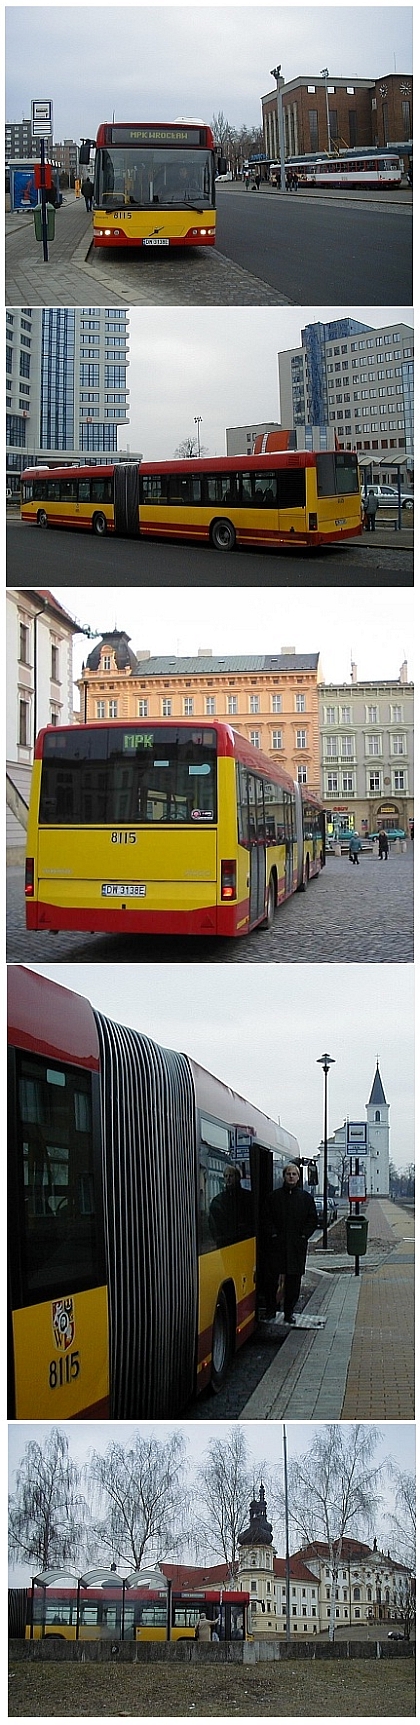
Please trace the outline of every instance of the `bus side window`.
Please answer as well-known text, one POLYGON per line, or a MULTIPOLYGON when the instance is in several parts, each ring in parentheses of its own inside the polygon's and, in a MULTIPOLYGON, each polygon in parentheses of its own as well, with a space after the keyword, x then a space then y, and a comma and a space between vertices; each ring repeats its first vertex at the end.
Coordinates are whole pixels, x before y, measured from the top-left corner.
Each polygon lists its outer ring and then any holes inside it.
POLYGON ((249 822, 248 799, 248 776, 244 766, 239 763, 237 765, 237 802, 238 824, 238 839, 240 844, 247 846, 249 842, 249 822))
POLYGON ((90 502, 90 479, 83 479, 78 481, 78 502, 90 502))

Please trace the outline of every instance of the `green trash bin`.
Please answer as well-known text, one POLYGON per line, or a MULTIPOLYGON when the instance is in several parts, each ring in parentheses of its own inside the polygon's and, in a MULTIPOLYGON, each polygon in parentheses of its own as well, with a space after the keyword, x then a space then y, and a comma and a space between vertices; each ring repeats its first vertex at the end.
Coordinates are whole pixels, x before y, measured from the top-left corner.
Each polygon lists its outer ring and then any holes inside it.
MULTIPOLYGON (((49 204, 46 211, 47 217, 47 240, 52 241, 55 237, 55 210, 53 206, 49 204)), ((34 208, 34 219, 35 237, 37 241, 42 241, 42 212, 41 203, 34 208)))
POLYGON ((347 1245, 347 1253, 356 1257, 364 1256, 367 1249, 368 1221, 365 1216, 354 1216, 350 1215, 346 1219, 347 1245))

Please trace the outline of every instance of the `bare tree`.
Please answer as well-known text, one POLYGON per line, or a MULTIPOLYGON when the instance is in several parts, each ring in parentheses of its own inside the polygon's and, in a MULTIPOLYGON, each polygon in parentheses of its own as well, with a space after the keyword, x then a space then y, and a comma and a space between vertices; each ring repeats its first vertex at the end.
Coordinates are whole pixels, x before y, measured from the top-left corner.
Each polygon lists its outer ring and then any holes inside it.
POLYGON ((238 1557, 238 1536, 248 1519, 249 1500, 253 1493, 253 1470, 250 1462, 244 1428, 239 1424, 234 1426, 225 1440, 219 1438, 208 1446, 202 1467, 198 1471, 198 1497, 203 1506, 203 1512, 196 1519, 196 1543, 218 1557, 223 1558, 231 1570, 238 1557))
POLYGON ((400 1470, 392 1460, 389 1464, 389 1473, 394 1489, 394 1507, 389 1519, 389 1539, 394 1553, 407 1570, 400 1600, 406 1640, 410 1640, 411 1630, 415 1620, 416 1533, 416 1482, 414 1474, 400 1470))
POLYGON ((208 454, 207 448, 200 443, 200 447, 196 438, 190 434, 183 440, 174 452, 174 458, 179 459, 187 459, 208 454))
POLYGON ((94 1526, 97 1551, 118 1562, 124 1561, 137 1570, 146 1556, 149 1562, 156 1562, 174 1555, 180 1550, 188 1532, 189 1494, 187 1489, 185 1440, 179 1432, 174 1432, 169 1439, 160 1441, 154 1437, 144 1439, 138 1430, 133 1442, 126 1447, 122 1441, 109 1443, 105 1455, 93 1451, 86 1468, 86 1476, 100 1515, 94 1526))
MULTIPOLYGON (((373 1461, 380 1434, 373 1426, 355 1424, 345 1429, 337 1423, 325 1426, 316 1436, 305 1455, 289 1462, 289 1521, 305 1545, 321 1543, 326 1546, 332 1579, 330 1609, 330 1639, 334 1639, 337 1574, 342 1557, 343 1540, 350 1537, 358 1538, 373 1528, 375 1513, 380 1502, 379 1489, 383 1468, 373 1461)), ((278 1493, 275 1507, 284 1514, 284 1494, 278 1493)))
POLYGON ((16 1488, 9 1501, 9 1546, 11 1558, 35 1565, 38 1574, 52 1567, 58 1568, 81 1560, 89 1517, 88 1505, 82 1495, 80 1470, 70 1457, 67 1436, 57 1428, 49 1431, 43 1444, 35 1440, 28 1442, 16 1476, 16 1488))

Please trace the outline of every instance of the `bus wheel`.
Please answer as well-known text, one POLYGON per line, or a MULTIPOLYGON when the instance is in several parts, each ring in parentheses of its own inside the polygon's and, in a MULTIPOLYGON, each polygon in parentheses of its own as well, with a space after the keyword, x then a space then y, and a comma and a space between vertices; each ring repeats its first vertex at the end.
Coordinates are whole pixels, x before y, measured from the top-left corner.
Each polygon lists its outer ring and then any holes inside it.
POLYGON ((107 524, 106 517, 100 512, 94 515, 92 519, 92 532, 99 536, 105 536, 107 529, 107 524))
POLYGON ((210 531, 211 542, 213 547, 221 551, 230 551, 234 548, 236 541, 235 529, 230 521, 225 519, 218 519, 212 523, 210 531))
POLYGON ((228 1304, 224 1291, 221 1289, 218 1296, 213 1326, 212 1347, 212 1358, 210 1388, 214 1394, 218 1393, 224 1382, 228 1371, 231 1355, 231 1328, 228 1304))
POLYGON ((274 875, 271 873, 268 887, 266 913, 264 918, 259 925, 260 928, 269 929, 273 926, 276 904, 276 891, 274 875))
POLYGON ((39 510, 37 513, 37 524, 39 527, 46 528, 48 525, 48 518, 47 513, 43 510, 39 510))

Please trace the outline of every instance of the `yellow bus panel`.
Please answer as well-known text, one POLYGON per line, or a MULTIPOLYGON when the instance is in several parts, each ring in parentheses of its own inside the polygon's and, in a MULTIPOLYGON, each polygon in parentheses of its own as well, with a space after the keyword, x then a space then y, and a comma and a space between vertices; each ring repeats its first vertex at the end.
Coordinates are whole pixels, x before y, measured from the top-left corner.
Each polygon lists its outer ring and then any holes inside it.
POLYGON ((89 1290, 16 1310, 13 1314, 16 1419, 65 1419, 80 1416, 103 1417, 105 1404, 109 1407, 108 1316, 107 1290, 105 1286, 89 1290))

